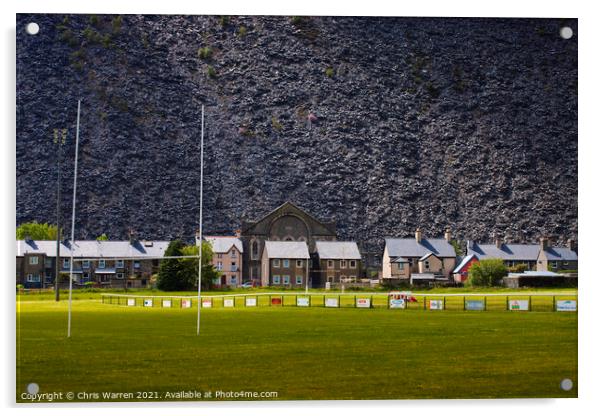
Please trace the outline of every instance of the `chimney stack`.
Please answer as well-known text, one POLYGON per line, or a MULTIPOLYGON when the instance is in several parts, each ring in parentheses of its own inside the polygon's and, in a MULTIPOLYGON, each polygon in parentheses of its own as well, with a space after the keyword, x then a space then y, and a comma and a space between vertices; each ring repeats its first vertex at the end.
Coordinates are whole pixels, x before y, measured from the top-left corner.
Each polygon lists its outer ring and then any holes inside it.
POLYGON ((235 232, 235 236, 239 238, 241 235, 241 231, 240 229, 236 229, 235 232))
POLYGON ((450 243, 452 238, 451 233, 451 231, 449 227, 448 226, 445 230, 444 237, 447 242, 450 243))
POLYGON ((417 242, 420 243, 422 240, 422 233, 420 229, 421 228, 417 228, 415 232, 415 237, 417 242))
POLYGON ((570 239, 568 239, 567 242, 567 246, 571 251, 576 252, 576 242, 574 240, 570 239))
POLYGON ((134 231, 130 228, 128 231, 130 245, 133 245, 137 240, 135 236, 135 235, 134 231))
POLYGON ((541 237, 540 240, 540 249, 546 251, 549 246, 549 241, 547 237, 541 237))
POLYGON ((501 249, 503 244, 503 239, 501 237, 497 236, 496 236, 495 240, 495 244, 498 249, 501 249))

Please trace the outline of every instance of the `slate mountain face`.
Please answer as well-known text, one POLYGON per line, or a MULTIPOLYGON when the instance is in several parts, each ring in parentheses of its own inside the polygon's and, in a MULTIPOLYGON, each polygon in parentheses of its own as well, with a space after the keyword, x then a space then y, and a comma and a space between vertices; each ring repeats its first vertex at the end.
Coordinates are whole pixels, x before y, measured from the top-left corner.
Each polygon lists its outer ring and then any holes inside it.
POLYGON ((63 220, 70 220, 77 99, 82 98, 76 237, 89 239, 106 232, 111 238, 126 238, 130 227, 140 238, 161 239, 176 237, 193 238, 198 222, 201 120, 201 105, 205 103, 204 233, 232 233, 244 220, 258 219, 288 199, 322 220, 336 220, 339 239, 355 239, 368 248, 378 249, 385 236, 408 236, 420 225, 425 236, 440 236, 449 225, 455 238, 489 240, 497 233, 512 241, 532 241, 545 234, 563 240, 577 236, 577 21, 568 19, 509 19, 211 16, 17 15, 17 223, 33 220, 55 222, 57 146, 52 143, 53 129, 68 129, 63 162, 63 220), (30 20, 38 23, 41 31, 33 37, 23 29, 30 20), (559 36, 559 29, 568 24, 576 35, 567 41, 559 36))

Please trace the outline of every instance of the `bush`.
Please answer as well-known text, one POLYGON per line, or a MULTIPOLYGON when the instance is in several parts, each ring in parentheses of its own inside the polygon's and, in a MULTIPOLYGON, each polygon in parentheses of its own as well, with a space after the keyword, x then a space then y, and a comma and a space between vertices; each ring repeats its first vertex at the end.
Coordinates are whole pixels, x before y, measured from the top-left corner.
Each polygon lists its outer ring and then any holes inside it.
POLYGON ((112 19, 112 30, 114 34, 118 34, 121 31, 123 19, 121 15, 119 15, 112 19))
POLYGON ((211 66, 208 66, 207 69, 207 74, 209 78, 216 78, 217 74, 215 68, 211 66))
POLYGON ((501 285, 503 277, 507 276, 507 270, 502 259, 485 259, 473 263, 468 271, 469 275, 465 285, 470 286, 488 287, 501 285))
POLYGON ((224 28, 228 26, 230 21, 230 20, 229 16, 220 16, 219 21, 221 27, 224 28))
POLYGON ((203 60, 207 60, 211 58, 213 52, 211 48, 206 46, 207 47, 203 47, 199 48, 197 53, 199 58, 203 60))
POLYGON ((283 129, 283 126, 276 117, 272 117, 271 121, 272 125, 272 126, 275 130, 280 131, 283 129))
POLYGON ((523 263, 509 267, 508 270, 508 272, 515 273, 522 273, 527 270, 529 270, 528 265, 523 263))
POLYGON ((98 27, 100 22, 99 19, 98 15, 93 14, 89 16, 89 22, 92 26, 97 27, 98 27))
POLYGON ((327 77, 332 78, 334 75, 334 69, 332 67, 328 67, 327 69, 326 67, 325 73, 327 77))

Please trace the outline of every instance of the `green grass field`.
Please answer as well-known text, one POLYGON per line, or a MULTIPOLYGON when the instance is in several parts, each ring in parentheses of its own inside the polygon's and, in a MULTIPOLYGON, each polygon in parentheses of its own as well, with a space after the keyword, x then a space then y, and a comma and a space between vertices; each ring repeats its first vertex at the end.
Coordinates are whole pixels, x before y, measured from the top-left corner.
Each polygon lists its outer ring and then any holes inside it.
MULTIPOLYGON (((87 393, 116 392, 129 393, 152 392, 150 399, 167 400, 166 392, 195 390, 200 392, 233 391, 277 392, 277 400, 312 399, 375 399, 577 397, 577 313, 504 311, 502 300, 498 310, 482 312, 455 310, 440 311, 375 309, 270 307, 202 310, 201 335, 196 337, 196 309, 130 307, 102 304, 97 294, 89 294, 90 299, 80 293, 74 302, 72 338, 66 339, 67 303, 56 303, 42 295, 19 296, 17 308, 17 401, 27 401, 20 396, 30 382, 40 385, 40 392, 87 393), (576 384, 571 391, 563 391, 558 385, 567 377, 576 384)), ((543 299, 540 310, 547 310, 543 299)))

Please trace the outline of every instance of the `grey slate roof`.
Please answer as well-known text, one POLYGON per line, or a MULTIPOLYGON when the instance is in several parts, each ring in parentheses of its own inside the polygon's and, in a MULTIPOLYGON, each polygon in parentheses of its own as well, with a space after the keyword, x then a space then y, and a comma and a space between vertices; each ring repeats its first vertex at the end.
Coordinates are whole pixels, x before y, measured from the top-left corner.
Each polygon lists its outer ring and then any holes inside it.
MULTIPOLYGON (((485 244, 481 245, 474 243, 468 249, 468 255, 475 254, 479 259, 494 258, 500 258, 504 260, 515 260, 536 261, 541 249, 539 244, 503 244, 499 250, 496 245, 485 244)), ((548 247, 544 253, 548 260, 557 261, 577 261, 578 257, 575 252, 566 247, 548 247)))
POLYGON ((210 243, 212 247, 214 253, 227 253, 234 245, 241 254, 243 251, 242 241, 236 237, 224 236, 207 236, 203 238, 210 243))
MULTIPOLYGON (((70 257, 73 249, 73 256, 80 258, 99 258, 103 257, 110 258, 128 257, 153 258, 163 257, 165 251, 170 241, 136 241, 130 244, 130 241, 107 241, 85 240, 80 241, 76 240, 74 244, 61 242, 60 251, 60 257, 70 257)), ((17 256, 22 256, 27 253, 36 254, 44 254, 48 257, 56 257, 56 241, 45 241, 39 240, 33 241, 17 240, 17 256)))
POLYGON ((316 241, 316 250, 321 260, 322 259, 342 259, 361 260, 361 256, 357 244, 351 241, 316 241))
POLYGON ((453 246, 444 239, 422 239, 419 245, 415 238, 385 238, 385 244, 390 258, 403 257, 423 257, 425 254, 432 253, 438 257, 451 257, 455 258, 456 254, 453 246))
POLYGON ((269 259, 275 258, 294 259, 310 259, 307 243, 303 241, 299 242, 291 241, 266 241, 265 246, 266 254, 269 259))
POLYGON ((475 242, 467 251, 467 255, 474 254, 476 255, 478 259, 484 259, 499 258, 505 260, 513 260, 536 261, 541 247, 537 244, 502 244, 501 248, 497 248, 496 244, 484 244, 480 245, 475 242))
POLYGON ((548 260, 555 261, 577 261, 578 259, 577 253, 573 251, 566 247, 550 247, 544 251, 545 256, 548 260))

